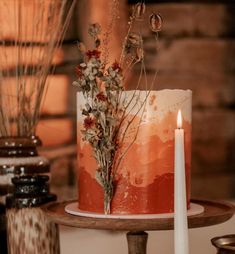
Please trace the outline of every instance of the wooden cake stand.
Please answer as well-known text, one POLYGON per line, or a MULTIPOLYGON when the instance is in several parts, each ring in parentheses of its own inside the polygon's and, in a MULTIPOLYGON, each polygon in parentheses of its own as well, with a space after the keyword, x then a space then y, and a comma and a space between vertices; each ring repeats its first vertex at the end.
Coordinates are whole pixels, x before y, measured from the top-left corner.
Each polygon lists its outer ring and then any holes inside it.
MULTIPOLYGON (((55 223, 67 226, 81 228, 105 230, 128 231, 127 236, 129 254, 146 254, 146 250, 148 234, 145 231, 170 230, 174 228, 174 222, 173 218, 141 219, 130 219, 98 218, 93 218, 71 215, 65 212, 65 206, 75 201, 68 201, 64 202, 56 202, 50 203, 43 207, 49 219, 55 223)), ((191 202, 198 204, 204 207, 204 212, 198 215, 188 216, 188 224, 189 228, 194 228, 210 226, 225 222, 231 218, 235 211, 235 207, 231 204, 224 202, 217 202, 205 200, 192 200, 191 202)))

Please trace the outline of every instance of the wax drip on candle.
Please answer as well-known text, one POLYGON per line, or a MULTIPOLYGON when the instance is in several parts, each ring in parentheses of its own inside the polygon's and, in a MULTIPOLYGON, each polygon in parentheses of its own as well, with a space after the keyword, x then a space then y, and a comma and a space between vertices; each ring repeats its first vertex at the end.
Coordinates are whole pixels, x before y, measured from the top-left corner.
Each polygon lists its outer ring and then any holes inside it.
POLYGON ((182 128, 182 115, 181 110, 179 110, 177 116, 177 128, 180 129, 182 128))

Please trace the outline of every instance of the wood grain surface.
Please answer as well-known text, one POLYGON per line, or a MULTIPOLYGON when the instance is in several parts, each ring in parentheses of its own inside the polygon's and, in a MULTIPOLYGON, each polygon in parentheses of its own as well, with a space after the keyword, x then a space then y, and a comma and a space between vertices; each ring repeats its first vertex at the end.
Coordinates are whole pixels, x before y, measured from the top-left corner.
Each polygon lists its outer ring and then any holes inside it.
MULTIPOLYGON (((71 215, 65 212, 65 206, 70 203, 76 201, 72 201, 58 202, 54 202, 50 203, 43 207, 43 208, 50 220, 58 224, 74 227, 83 228, 107 230, 126 231, 140 231, 163 230, 170 230, 174 228, 174 223, 173 218, 159 219, 105 219, 91 218, 79 216, 71 215)), ((199 215, 193 216, 188 217, 189 228, 193 228, 204 227, 214 225, 225 222, 230 219, 233 215, 235 211, 235 207, 231 204, 226 202, 218 202, 206 200, 191 200, 191 202, 204 206, 204 213, 199 215)))

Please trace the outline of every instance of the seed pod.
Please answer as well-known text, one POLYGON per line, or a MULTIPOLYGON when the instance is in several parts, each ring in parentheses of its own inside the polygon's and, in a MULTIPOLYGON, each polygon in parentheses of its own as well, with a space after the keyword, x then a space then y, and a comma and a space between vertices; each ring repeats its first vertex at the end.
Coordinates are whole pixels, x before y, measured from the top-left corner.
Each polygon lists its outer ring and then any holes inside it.
POLYGON ((143 16, 145 12, 145 3, 140 3, 140 2, 136 4, 134 8, 134 17, 137 19, 141 19, 143 16))
POLYGON ((96 39, 95 41, 95 45, 97 49, 99 47, 101 43, 100 39, 96 39))
POLYGON ((101 27, 99 23, 93 23, 95 24, 90 24, 88 29, 88 33, 91 37, 96 38, 101 32, 101 27))
POLYGON ((162 21, 163 23, 162 16, 161 18, 160 14, 156 14, 154 13, 152 14, 151 14, 149 18, 150 26, 150 27, 153 32, 157 32, 161 31, 162 25, 162 21))
POLYGON ((79 42, 77 43, 78 49, 82 54, 85 54, 86 50, 86 49, 85 45, 81 42, 79 42))
POLYGON ((127 41, 129 46, 136 47, 138 47, 141 43, 141 36, 135 33, 130 33, 128 37, 128 40, 127 41))
POLYGON ((139 46, 136 50, 136 57, 137 61, 141 61, 142 60, 144 56, 144 52, 142 48, 140 47, 139 46))

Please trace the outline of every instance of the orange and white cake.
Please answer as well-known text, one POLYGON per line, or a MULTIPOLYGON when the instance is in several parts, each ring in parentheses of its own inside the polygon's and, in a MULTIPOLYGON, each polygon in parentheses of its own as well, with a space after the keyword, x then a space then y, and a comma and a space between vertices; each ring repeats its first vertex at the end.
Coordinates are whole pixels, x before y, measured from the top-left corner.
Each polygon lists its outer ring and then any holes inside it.
MULTIPOLYGON (((185 156, 187 196, 188 208, 190 197, 190 179, 191 157, 191 122, 192 92, 189 90, 167 90, 151 91, 145 103, 146 91, 128 91, 124 92, 126 101, 135 93, 137 97, 138 103, 133 100, 128 106, 130 113, 126 120, 126 124, 128 124, 128 118, 136 115, 127 132, 124 139, 119 152, 129 147, 115 175, 114 190, 114 194, 111 206, 111 213, 116 214, 150 214, 169 213, 173 212, 174 206, 174 130, 177 128, 176 123, 177 113, 180 108, 183 116, 183 127, 185 131, 185 156), (141 102, 145 105, 140 108, 141 102)), ((104 195, 102 187, 96 181, 95 176, 97 165, 92 153, 92 148, 88 143, 82 140, 83 118, 81 108, 85 103, 82 93, 77 93, 77 100, 78 162, 78 190, 79 194, 78 201, 80 210, 87 212, 104 213, 104 195)))

